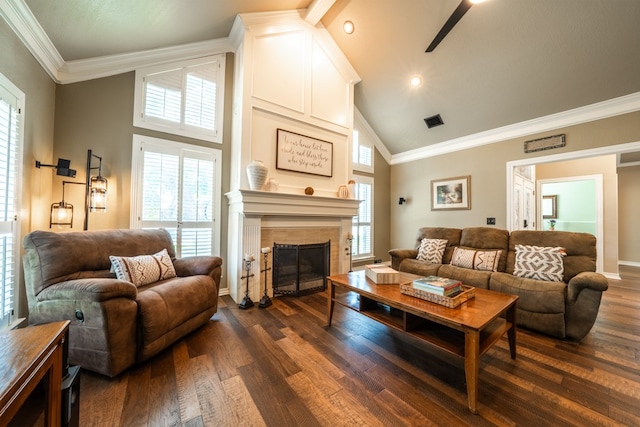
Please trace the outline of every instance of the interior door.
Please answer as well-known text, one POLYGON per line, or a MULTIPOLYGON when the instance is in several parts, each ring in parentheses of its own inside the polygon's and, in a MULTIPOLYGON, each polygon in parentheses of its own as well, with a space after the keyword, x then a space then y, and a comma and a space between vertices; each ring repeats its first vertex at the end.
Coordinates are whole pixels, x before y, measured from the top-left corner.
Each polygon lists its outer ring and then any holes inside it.
POLYGON ((534 182, 525 176, 518 174, 514 174, 513 193, 513 197, 512 226, 512 230, 533 230, 536 228, 535 219, 536 218, 534 182))

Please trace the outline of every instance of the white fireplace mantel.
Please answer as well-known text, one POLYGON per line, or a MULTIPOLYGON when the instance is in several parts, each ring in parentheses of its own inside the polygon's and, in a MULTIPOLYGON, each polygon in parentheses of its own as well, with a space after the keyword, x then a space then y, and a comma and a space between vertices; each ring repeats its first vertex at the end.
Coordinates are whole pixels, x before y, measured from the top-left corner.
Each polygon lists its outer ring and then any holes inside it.
POLYGON ((295 217, 304 216, 327 217, 336 218, 347 217, 351 218, 357 215, 360 200, 341 198, 260 191, 239 189, 225 194, 228 199, 231 210, 242 213, 245 217, 282 216, 295 217))

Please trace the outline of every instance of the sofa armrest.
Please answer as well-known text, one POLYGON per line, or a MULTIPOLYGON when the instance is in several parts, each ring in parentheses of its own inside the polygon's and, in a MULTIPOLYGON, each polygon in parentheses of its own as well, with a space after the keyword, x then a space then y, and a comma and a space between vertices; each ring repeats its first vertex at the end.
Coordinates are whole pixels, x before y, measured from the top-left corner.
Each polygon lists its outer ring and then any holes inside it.
POLYGON ((36 296, 37 302, 56 300, 76 300, 100 302, 116 298, 123 298, 135 300, 137 296, 137 289, 135 285, 130 282, 111 278, 84 278, 82 279, 70 280, 53 284, 42 291, 36 296))
POLYGON ((572 304, 576 302, 580 293, 584 289, 591 289, 596 291, 605 292, 608 288, 608 282, 605 276, 599 273, 593 272, 581 272, 575 276, 569 281, 567 291, 567 303, 572 304))
POLYGON ((179 258, 174 260, 174 266, 177 276, 182 277, 196 275, 208 275, 215 279, 218 284, 221 272, 222 260, 220 257, 212 256, 191 256, 189 257, 179 258))
POLYGON ((391 259, 391 267, 396 270, 399 270, 399 266, 402 260, 407 258, 411 258, 415 259, 419 252, 415 249, 391 249, 389 252, 391 259))

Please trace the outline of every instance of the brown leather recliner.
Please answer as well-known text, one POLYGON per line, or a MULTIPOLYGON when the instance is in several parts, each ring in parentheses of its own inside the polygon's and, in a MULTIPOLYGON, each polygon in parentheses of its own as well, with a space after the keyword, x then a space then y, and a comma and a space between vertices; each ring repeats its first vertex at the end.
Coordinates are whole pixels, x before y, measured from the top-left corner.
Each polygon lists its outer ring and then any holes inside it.
POLYGON ((23 259, 30 325, 70 319, 69 348, 69 363, 113 377, 134 364, 148 359, 189 333, 209 321, 217 309, 222 259, 214 256, 188 257, 177 259, 170 234, 164 229, 144 230, 128 229, 57 233, 46 231, 33 231, 23 238, 25 254, 23 259), (115 273, 111 272, 110 255, 128 257, 155 254, 167 249, 177 276, 138 287, 129 281, 117 279, 115 273))

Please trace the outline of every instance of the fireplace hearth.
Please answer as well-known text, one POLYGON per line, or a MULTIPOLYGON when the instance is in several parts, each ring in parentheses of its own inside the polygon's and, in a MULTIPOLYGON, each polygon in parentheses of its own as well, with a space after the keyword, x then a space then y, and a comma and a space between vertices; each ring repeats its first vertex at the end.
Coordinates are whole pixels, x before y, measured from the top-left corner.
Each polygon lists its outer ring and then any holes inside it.
POLYGON ((298 296, 326 290, 326 279, 330 271, 330 241, 323 243, 301 244, 282 244, 274 243, 273 250, 273 265, 272 278, 274 295, 289 295, 298 296))

